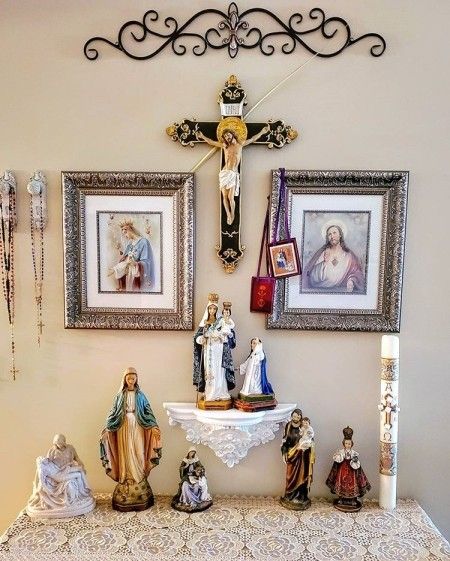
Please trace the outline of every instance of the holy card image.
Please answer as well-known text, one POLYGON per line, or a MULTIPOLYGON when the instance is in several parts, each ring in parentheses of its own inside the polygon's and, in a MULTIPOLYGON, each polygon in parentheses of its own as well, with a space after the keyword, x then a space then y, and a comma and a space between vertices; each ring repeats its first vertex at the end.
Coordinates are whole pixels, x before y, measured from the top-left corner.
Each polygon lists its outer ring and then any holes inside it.
POLYGON ((129 212, 97 211, 98 293, 153 293, 160 294, 162 290, 161 262, 162 256, 162 217, 160 212, 141 212, 135 211, 129 212))
POLYGON ((335 294, 358 294, 363 295, 367 293, 367 276, 370 233, 370 211, 303 210, 303 219, 302 252, 304 268, 299 287, 300 293, 335 294))
POLYGON ((301 271, 296 243, 295 240, 290 239, 283 242, 277 242, 274 244, 269 244, 269 256, 272 273, 275 278, 284 278, 289 276, 298 275, 301 271))

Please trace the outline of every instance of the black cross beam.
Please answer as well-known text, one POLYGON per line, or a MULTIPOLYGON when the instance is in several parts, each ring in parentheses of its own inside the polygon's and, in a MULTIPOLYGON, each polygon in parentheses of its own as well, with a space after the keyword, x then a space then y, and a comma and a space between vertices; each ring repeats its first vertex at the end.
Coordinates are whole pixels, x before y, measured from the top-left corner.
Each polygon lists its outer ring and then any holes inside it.
MULTIPOLYGON (((247 144, 265 145, 269 148, 281 148, 295 139, 299 135, 291 126, 287 125, 281 120, 270 119, 266 122, 247 123, 243 118, 243 107, 247 104, 246 93, 235 76, 231 75, 227 80, 224 87, 219 94, 218 102, 221 110, 221 120, 213 122, 184 119, 179 123, 174 123, 165 130, 174 142, 180 142, 182 146, 194 147, 198 143, 210 143, 220 144, 221 152, 221 159, 220 170, 224 170, 227 164, 226 151, 223 137, 218 136, 231 129, 243 147, 247 144)), ((220 241, 216 248, 218 257, 220 258, 227 273, 233 273, 239 260, 243 257, 245 246, 241 244, 240 228, 241 224, 241 214, 240 203, 242 190, 241 171, 242 163, 240 160, 237 168, 240 184, 239 194, 234 197, 235 206, 234 213, 230 213, 224 200, 226 189, 221 189, 220 200, 220 241)))

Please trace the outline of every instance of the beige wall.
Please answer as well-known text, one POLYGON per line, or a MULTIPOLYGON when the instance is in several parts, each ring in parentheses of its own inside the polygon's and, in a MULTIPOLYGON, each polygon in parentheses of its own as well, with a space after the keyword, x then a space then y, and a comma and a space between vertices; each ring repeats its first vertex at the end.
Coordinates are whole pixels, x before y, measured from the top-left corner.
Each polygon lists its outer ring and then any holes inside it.
MULTIPOLYGON (((112 37, 123 21, 138 17, 153 4, 143 0, 131 2, 116 0, 52 0, 30 1, 2 0, 0 28, 0 170, 13 169, 19 182, 19 226, 17 236, 17 364, 21 372, 16 383, 8 382, 8 332, 3 303, 0 312, 0 424, 1 430, 0 529, 6 527, 30 495, 35 457, 46 451, 55 432, 64 432, 87 464, 89 480, 96 491, 113 489, 98 460, 97 440, 125 366, 134 365, 140 373, 143 389, 149 395, 164 436, 163 464, 150 475, 156 493, 175 492, 179 462, 188 447, 182 429, 169 427, 161 402, 192 400, 191 371, 192 333, 64 330, 60 170, 122 170, 187 171, 206 152, 206 148, 182 149, 163 134, 166 126, 182 116, 217 119, 216 94, 229 74, 236 73, 249 93, 250 105, 306 58, 304 54, 266 58, 256 52, 243 52, 232 62, 224 52, 212 52, 202 58, 173 56, 169 51, 152 61, 137 63, 105 48, 98 62, 87 62, 81 50, 86 39, 97 34, 112 37), (41 348, 36 346, 26 183, 31 171, 43 168, 49 180, 49 226, 46 232, 45 331, 41 348)), ((364 45, 356 46, 333 60, 316 60, 259 108, 253 118, 282 117, 301 131, 299 140, 281 151, 248 148, 243 174, 243 240, 247 247, 246 258, 233 277, 224 275, 214 254, 218 219, 217 160, 213 159, 196 174, 197 213, 195 319, 199 320, 210 289, 233 301, 239 341, 235 356, 237 362, 246 356, 250 336, 261 335, 270 361, 270 375, 280 401, 295 399, 311 418, 317 434, 317 460, 313 495, 326 495, 324 482, 344 425, 355 427, 355 439, 376 498, 378 490, 378 403, 380 334, 264 331, 264 316, 248 313, 250 276, 254 273, 271 169, 281 165, 293 169, 394 169, 411 170, 401 344, 401 401, 399 495, 416 497, 448 537, 450 533, 449 452, 448 425, 450 421, 448 339, 450 320, 447 280, 450 270, 445 241, 448 235, 444 212, 449 200, 449 73, 448 24, 450 4, 441 0, 412 3, 406 0, 361 2, 325 3, 330 14, 346 16, 357 34, 378 30, 388 40, 388 51, 379 59, 370 58, 364 45)), ((213 493, 278 494, 283 490, 284 474, 277 440, 251 451, 239 466, 229 470, 207 448, 200 449, 213 493)), ((226 10, 226 1, 170 2, 156 3, 164 16, 178 12, 181 19, 208 5, 226 10)), ((296 3, 240 0, 241 10, 260 4, 288 16, 296 3)))

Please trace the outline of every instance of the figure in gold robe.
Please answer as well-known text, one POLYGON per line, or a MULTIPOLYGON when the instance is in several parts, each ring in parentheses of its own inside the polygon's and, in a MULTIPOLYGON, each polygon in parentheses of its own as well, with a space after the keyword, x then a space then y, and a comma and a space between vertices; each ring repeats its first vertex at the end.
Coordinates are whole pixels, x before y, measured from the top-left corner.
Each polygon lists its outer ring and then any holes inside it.
POLYGON ((122 511, 143 510, 155 504, 152 491, 147 479, 150 472, 159 462, 162 448, 160 431, 148 400, 144 393, 140 390, 136 369, 128 368, 124 373, 121 386, 108 416, 106 426, 101 435, 100 448, 101 459, 106 472, 113 480, 118 482, 113 495, 113 508, 122 511))
POLYGON ((314 436, 314 432, 307 417, 303 417, 301 409, 295 409, 291 415, 291 419, 287 424, 285 428, 281 449, 284 460, 286 464, 286 483, 285 494, 280 501, 283 506, 295 510, 305 510, 310 506, 311 502, 308 495, 313 476, 313 466, 315 459, 314 436))

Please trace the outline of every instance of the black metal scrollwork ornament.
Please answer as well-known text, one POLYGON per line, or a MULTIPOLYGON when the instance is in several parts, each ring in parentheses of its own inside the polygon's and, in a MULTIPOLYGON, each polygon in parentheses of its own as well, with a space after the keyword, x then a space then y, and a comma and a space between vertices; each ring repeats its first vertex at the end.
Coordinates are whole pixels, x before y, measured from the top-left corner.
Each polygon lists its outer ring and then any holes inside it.
POLYGON ((218 50, 227 48, 230 57, 235 59, 240 49, 259 49, 262 54, 270 56, 278 50, 285 54, 292 54, 299 46, 313 54, 323 58, 330 58, 336 56, 349 47, 365 39, 371 40, 370 54, 375 57, 381 56, 386 48, 386 42, 382 36, 376 33, 368 33, 353 39, 349 25, 342 17, 326 17, 325 12, 319 8, 310 9, 307 20, 299 13, 292 14, 286 23, 266 8, 253 8, 246 10, 240 14, 236 3, 229 4, 228 13, 212 8, 199 11, 181 25, 172 17, 165 17, 163 26, 158 27, 159 13, 154 10, 148 10, 144 15, 141 22, 134 20, 128 21, 121 26, 116 43, 100 36, 91 38, 84 45, 85 56, 90 60, 96 60, 99 56, 99 52, 93 44, 101 42, 109 45, 135 60, 147 60, 153 58, 169 46, 175 54, 181 56, 187 53, 189 44, 192 53, 197 56, 204 55, 209 48, 218 50), (192 24, 208 16, 217 16, 220 20, 216 27, 209 27, 203 33, 188 30, 192 24), (266 32, 250 23, 253 15, 267 16, 269 22, 278 24, 277 30, 266 32), (315 38, 326 39, 327 49, 318 51, 306 40, 315 38), (137 45, 146 41, 150 46, 150 52, 141 53, 137 45))

